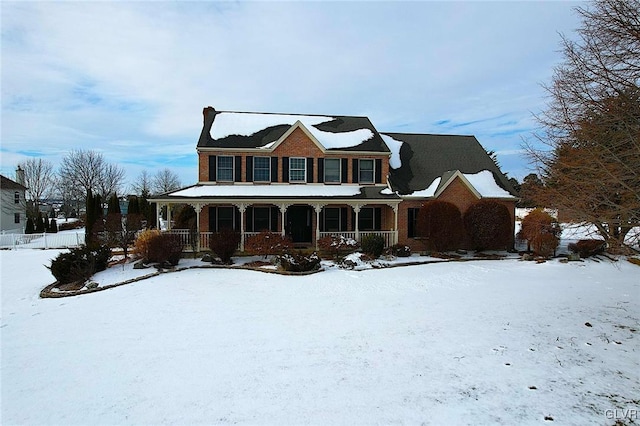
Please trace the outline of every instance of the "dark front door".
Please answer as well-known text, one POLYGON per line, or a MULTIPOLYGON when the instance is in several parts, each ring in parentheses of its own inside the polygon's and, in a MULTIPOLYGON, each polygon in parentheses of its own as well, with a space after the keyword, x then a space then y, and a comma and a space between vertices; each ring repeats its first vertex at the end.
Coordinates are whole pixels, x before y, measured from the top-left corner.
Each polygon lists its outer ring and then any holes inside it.
POLYGON ((310 243, 312 238, 312 226, 311 228, 312 210, 310 206, 290 206, 287 211, 287 232, 294 243, 310 243))

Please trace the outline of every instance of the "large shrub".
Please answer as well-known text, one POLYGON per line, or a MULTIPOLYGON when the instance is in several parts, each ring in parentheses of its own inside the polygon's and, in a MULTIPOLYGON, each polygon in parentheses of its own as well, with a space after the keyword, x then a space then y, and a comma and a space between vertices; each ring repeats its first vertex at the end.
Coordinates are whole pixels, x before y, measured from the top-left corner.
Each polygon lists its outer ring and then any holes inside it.
POLYGON ((179 262, 183 248, 182 241, 180 235, 174 234, 164 233, 151 238, 148 249, 148 257, 146 261, 163 265, 167 263, 173 266, 177 265, 179 262))
POLYGON ((263 231, 248 238, 245 244, 245 251, 255 255, 260 255, 266 257, 269 255, 280 255, 289 251, 292 247, 292 243, 291 239, 278 233, 275 233, 267 231, 263 231))
POLYGON ((524 217, 521 224, 521 228, 517 235, 518 239, 527 241, 529 250, 533 249, 534 253, 544 257, 549 257, 553 255, 559 243, 559 237, 561 233, 561 229, 556 219, 540 208, 536 208, 524 217))
POLYGON ((151 242, 154 238, 158 237, 162 233, 158 230, 145 230, 138 234, 134 244, 134 252, 137 256, 145 261, 149 259, 149 253, 151 242))
POLYGON ((366 254, 374 258, 379 257, 383 253, 385 244, 385 240, 383 236, 375 234, 370 234, 364 236, 362 240, 362 251, 366 254))
POLYGON ((330 236, 326 236, 318 240, 318 246, 323 252, 331 254, 333 258, 337 261, 347 254, 356 250, 359 246, 358 242, 354 239, 345 237, 342 235, 332 235, 330 236))
POLYGON ((489 200, 482 200, 469 207, 464 216, 464 226, 473 248, 477 250, 493 249, 500 250, 510 248, 512 240, 512 227, 511 216, 507 207, 500 203, 489 200))
POLYGON ((210 248, 215 255, 217 255, 224 264, 231 264, 231 258, 237 249, 241 239, 241 233, 229 229, 225 229, 211 235, 210 242, 210 248))
POLYGON ((105 246, 100 246, 94 249, 84 246, 72 249, 67 253, 62 253, 53 260, 49 269, 59 283, 63 284, 86 280, 96 273, 106 269, 111 253, 110 249, 105 246))
POLYGON ((291 272, 304 272, 313 271, 319 269, 321 260, 315 252, 309 255, 305 255, 301 253, 285 254, 277 257, 277 262, 283 270, 291 272))
POLYGON ((445 201, 435 200, 426 203, 418 212, 417 223, 417 233, 425 244, 428 250, 442 251, 458 249, 463 236, 463 224, 460 211, 454 204, 445 201))
POLYGON ((575 243, 571 243, 568 245, 568 249, 573 252, 578 254, 582 258, 586 258, 594 256, 598 254, 604 253, 606 246, 606 241, 599 239, 583 239, 585 240, 580 240, 575 243))

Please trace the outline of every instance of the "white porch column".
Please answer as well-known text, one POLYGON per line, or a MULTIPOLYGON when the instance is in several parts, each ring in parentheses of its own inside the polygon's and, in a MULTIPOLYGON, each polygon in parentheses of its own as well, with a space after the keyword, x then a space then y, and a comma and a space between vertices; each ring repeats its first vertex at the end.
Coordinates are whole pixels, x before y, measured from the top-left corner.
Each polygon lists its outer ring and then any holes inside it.
POLYGON ((314 207, 316 214, 316 224, 315 243, 315 247, 317 251, 319 249, 318 242, 320 234, 320 214, 324 206, 325 205, 319 204, 315 204, 314 207))
POLYGON ((284 238, 285 234, 285 215, 286 211, 289 206, 288 204, 279 204, 279 208, 281 213, 281 234, 284 238))
POLYGON ((158 203, 157 202, 155 207, 156 213, 156 228, 157 230, 161 230, 161 226, 160 217, 161 212, 162 204, 158 203))
POLYGON ((240 214, 240 230, 241 234, 240 249, 241 252, 244 252, 245 236, 245 231, 244 218, 247 206, 246 204, 242 203, 238 204, 236 204, 236 206, 239 210, 240 214))
POLYGON ((399 237, 398 232, 399 234, 398 227, 398 211, 399 207, 398 204, 394 204, 396 205, 392 206, 394 211, 394 225, 395 235, 393 240, 393 244, 398 244, 399 237))
POLYGON ((171 204, 167 204, 167 230, 171 230, 171 204))
POLYGON ((200 244, 201 240, 200 231, 200 215, 201 211, 204 206, 202 204, 196 203, 198 204, 192 205, 196 213, 196 252, 200 252, 200 244))
POLYGON ((358 243, 360 239, 358 221, 359 223, 359 212, 361 208, 361 206, 359 205, 355 205, 354 204, 353 209, 355 213, 355 222, 354 226, 355 234, 355 238, 358 243))

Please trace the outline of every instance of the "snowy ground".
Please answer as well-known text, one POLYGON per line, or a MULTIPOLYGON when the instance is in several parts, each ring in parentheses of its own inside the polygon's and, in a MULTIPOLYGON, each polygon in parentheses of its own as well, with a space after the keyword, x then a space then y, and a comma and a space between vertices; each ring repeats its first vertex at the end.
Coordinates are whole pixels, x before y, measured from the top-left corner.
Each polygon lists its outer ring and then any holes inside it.
MULTIPOLYGON (((282 276, 245 270, 195 269, 169 274, 93 294, 61 299, 40 299, 37 293, 54 279, 45 267, 59 250, 0 251, 2 303, 1 332, 1 424, 17 424, 349 424, 538 424, 613 425, 617 419, 627 424, 637 423, 640 406, 640 268, 626 261, 561 263, 556 260, 541 264, 511 260, 446 263, 352 272, 332 267, 311 276, 282 276)), ((95 278, 104 283, 131 276, 120 265, 95 278)))

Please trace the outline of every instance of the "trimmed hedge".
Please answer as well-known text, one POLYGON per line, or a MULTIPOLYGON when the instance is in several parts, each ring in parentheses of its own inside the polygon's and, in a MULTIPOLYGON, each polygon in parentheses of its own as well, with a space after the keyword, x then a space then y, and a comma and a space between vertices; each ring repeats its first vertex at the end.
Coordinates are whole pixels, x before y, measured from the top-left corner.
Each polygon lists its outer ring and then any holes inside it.
POLYGON ((320 257, 314 252, 308 256, 301 253, 285 254, 277 257, 277 262, 283 270, 290 272, 305 272, 317 270, 320 268, 320 257))
POLYGON ((478 251, 483 250, 502 250, 510 248, 512 240, 512 225, 510 212, 506 206, 495 201, 487 200, 481 200, 469 207, 464 216, 464 226, 473 248, 478 251))
POLYGON ((106 269, 111 255, 111 250, 106 246, 100 246, 94 249, 83 246, 81 247, 72 249, 67 253, 61 253, 53 260, 48 268, 60 284, 65 284, 80 281, 85 281, 96 273, 106 269))
POLYGON ((521 228, 517 235, 517 239, 528 241, 528 249, 533 249, 534 253, 544 257, 549 257, 553 255, 559 244, 559 237, 561 233, 561 229, 555 218, 540 208, 536 208, 524 217, 522 221, 521 228))
POLYGON ((370 234, 363 237, 361 245, 364 253, 374 258, 378 258, 382 254, 384 250, 385 240, 383 236, 375 234, 370 234))
POLYGON ((446 251, 458 249, 463 237, 463 224, 460 211, 457 206, 449 202, 438 200, 428 202, 419 210, 417 220, 417 233, 422 239, 428 250, 437 251, 446 251))
POLYGON ((410 257, 411 255, 411 250, 409 246, 398 244, 394 244, 396 245, 390 246, 387 250, 387 254, 392 256, 399 257, 410 257))
POLYGON ((224 264, 231 264, 231 258, 237 249, 241 240, 241 234, 236 231, 225 229, 211 235, 210 242, 210 248, 214 254, 216 254, 224 264))

